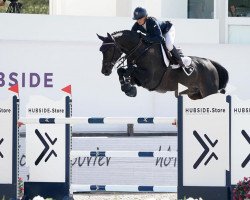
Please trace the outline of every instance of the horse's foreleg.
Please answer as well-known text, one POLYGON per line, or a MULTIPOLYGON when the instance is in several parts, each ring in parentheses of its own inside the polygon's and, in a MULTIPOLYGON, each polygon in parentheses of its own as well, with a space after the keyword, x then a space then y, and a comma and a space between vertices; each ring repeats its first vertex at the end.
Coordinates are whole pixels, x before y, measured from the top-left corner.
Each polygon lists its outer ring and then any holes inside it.
POLYGON ((119 81, 121 84, 121 85, 125 83, 124 76, 126 70, 122 68, 118 68, 120 69, 117 69, 118 77, 119 77, 119 81))
POLYGON ((149 80, 150 82, 150 76, 147 70, 145 70, 136 68, 131 72, 131 76, 134 80, 137 85, 141 86, 145 85, 149 80))
POLYGON ((123 68, 119 68, 117 71, 119 79, 119 81, 121 85, 121 90, 125 92, 126 91, 128 90, 130 86, 129 86, 128 82, 127 84, 124 78, 125 73, 126 75, 126 70, 123 68))
POLYGON ((119 68, 117 71, 119 78, 120 83, 121 85, 121 89, 126 95, 131 97, 135 97, 137 93, 137 91, 135 87, 131 85, 131 81, 129 76, 127 76, 127 70, 123 68, 119 68))
POLYGON ((133 73, 136 68, 137 67, 132 66, 128 66, 128 67, 125 71, 123 75, 124 75, 125 81, 126 82, 132 84, 130 85, 134 85, 141 86, 139 82, 133 75, 133 73))

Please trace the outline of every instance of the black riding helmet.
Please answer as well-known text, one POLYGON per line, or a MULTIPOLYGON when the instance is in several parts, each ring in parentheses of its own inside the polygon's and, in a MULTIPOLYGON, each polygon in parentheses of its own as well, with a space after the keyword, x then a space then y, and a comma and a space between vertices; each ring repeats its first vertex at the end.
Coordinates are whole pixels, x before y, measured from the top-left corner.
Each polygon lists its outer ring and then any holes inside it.
POLYGON ((135 7, 133 18, 133 20, 138 20, 142 18, 147 16, 148 14, 146 10, 147 9, 145 9, 141 7, 137 7, 136 9, 135 7))

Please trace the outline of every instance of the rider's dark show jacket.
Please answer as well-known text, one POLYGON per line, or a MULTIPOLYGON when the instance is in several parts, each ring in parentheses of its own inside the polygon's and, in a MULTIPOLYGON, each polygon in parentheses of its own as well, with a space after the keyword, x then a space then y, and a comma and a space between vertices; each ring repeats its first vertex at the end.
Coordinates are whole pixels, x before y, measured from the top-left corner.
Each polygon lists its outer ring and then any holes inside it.
POLYGON ((143 37, 143 39, 151 43, 155 43, 162 42, 163 38, 163 34, 164 35, 169 31, 172 26, 172 23, 168 21, 160 21, 153 17, 147 17, 145 22, 146 24, 146 31, 143 26, 144 25, 140 25, 136 22, 133 26, 131 30, 137 32, 138 30, 147 35, 143 37))

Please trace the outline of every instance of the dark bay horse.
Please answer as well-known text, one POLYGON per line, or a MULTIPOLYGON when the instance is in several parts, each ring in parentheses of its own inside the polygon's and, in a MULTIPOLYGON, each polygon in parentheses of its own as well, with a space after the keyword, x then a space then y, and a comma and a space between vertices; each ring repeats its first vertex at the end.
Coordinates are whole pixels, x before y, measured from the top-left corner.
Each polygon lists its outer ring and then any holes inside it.
POLYGON ((209 95, 220 92, 225 94, 225 89, 229 78, 227 70, 217 62, 204 58, 189 56, 192 60, 191 65, 194 69, 193 73, 188 77, 181 68, 177 69, 173 69, 165 64, 161 48, 161 44, 151 44, 142 41, 140 34, 127 30, 116 32, 111 35, 108 32, 107 37, 99 36, 98 34, 98 38, 103 41, 100 50, 103 54, 102 73, 107 76, 111 74, 113 68, 117 61, 121 61, 121 55, 124 53, 128 63, 132 63, 134 67, 120 68, 117 70, 122 87, 122 90, 129 96, 136 96, 136 90, 135 86, 127 87, 126 82, 123 81, 127 79, 134 85, 142 86, 150 91, 155 91, 163 93, 170 91, 175 91, 177 96, 178 83, 180 83, 188 88, 184 93, 188 95, 192 99, 201 99, 209 95))

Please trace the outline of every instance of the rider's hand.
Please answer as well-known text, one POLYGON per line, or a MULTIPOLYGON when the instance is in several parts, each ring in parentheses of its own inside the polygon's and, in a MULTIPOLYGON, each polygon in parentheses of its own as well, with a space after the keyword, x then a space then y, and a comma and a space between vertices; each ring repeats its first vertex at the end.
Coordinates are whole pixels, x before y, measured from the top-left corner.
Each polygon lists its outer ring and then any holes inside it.
POLYGON ((164 37, 162 37, 162 43, 166 43, 166 41, 164 37))
POLYGON ((139 30, 137 30, 137 32, 142 40, 146 43, 151 43, 148 38, 147 35, 139 30))
POLYGON ((137 30, 138 35, 139 33, 140 38, 142 38, 146 36, 147 35, 139 30, 137 30))

